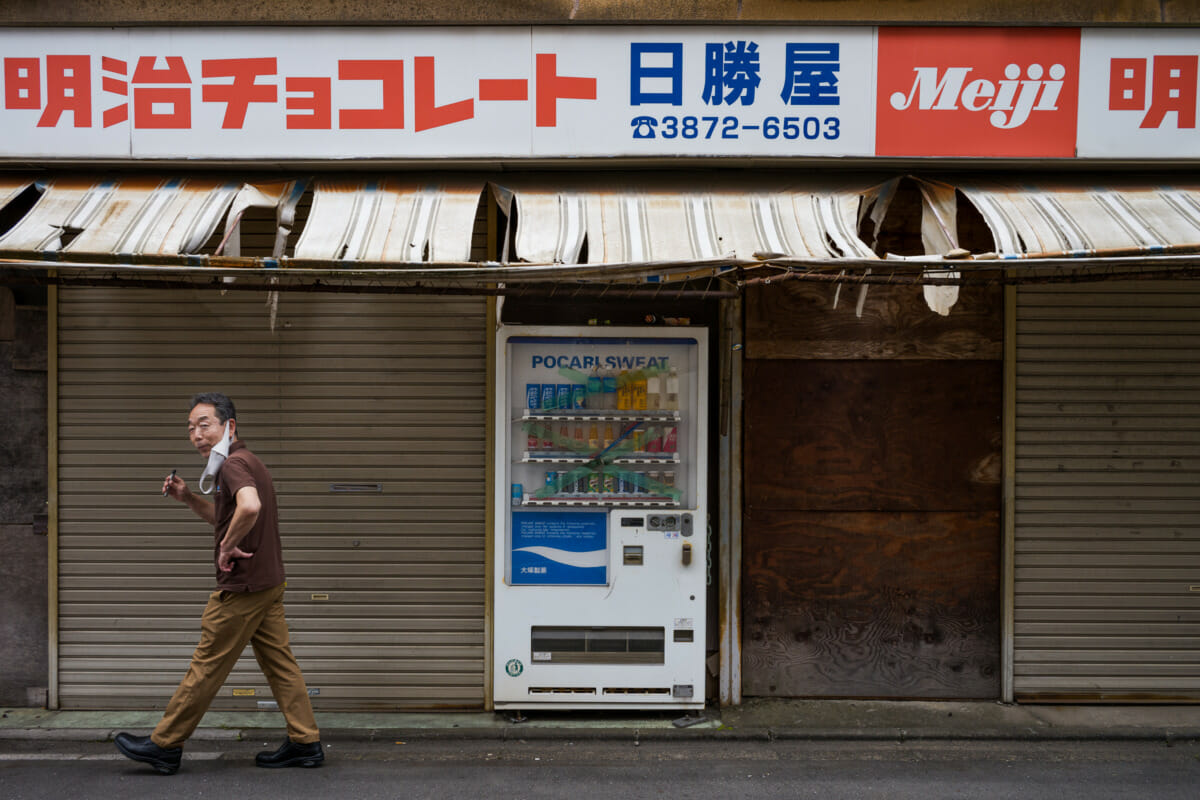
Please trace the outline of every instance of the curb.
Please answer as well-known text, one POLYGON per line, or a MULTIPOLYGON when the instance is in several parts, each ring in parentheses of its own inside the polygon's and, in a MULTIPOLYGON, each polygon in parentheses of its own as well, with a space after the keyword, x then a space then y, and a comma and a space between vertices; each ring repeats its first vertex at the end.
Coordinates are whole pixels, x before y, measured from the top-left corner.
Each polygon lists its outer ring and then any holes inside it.
MULTIPOLYGON (((660 742, 686 740, 741 741, 887 742, 1086 741, 1162 741, 1167 743, 1200 741, 1200 730, 1062 728, 1058 729, 984 730, 949 733, 934 729, 848 729, 748 728, 667 729, 659 728, 553 728, 523 727, 518 725, 504 728, 322 729, 325 741, 352 742, 382 742, 390 740, 426 741, 547 741, 551 740, 660 742)), ((0 740, 97 742, 111 740, 119 730, 106 728, 10 728, 0 730, 0 740)), ((258 739, 276 739, 287 734, 284 728, 223 729, 199 728, 191 738, 200 741, 250 741, 258 739)))

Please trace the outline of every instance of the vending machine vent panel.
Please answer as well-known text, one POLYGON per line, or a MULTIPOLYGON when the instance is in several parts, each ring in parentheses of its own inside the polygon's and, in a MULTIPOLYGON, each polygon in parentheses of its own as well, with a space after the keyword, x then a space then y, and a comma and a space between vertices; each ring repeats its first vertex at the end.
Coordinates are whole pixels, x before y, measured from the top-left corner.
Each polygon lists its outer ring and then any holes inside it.
POLYGON ((535 627, 531 631, 531 649, 534 661, 539 663, 576 664, 663 664, 665 659, 665 632, 663 628, 641 627, 535 627))

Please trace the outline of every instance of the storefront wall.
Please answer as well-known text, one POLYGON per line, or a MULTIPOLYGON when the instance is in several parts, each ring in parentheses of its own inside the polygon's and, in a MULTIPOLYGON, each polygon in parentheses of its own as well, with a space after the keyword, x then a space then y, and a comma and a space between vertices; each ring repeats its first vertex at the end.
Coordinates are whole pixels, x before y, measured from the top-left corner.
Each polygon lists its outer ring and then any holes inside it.
MULTIPOLYGON (((895 332, 892 313, 900 311, 909 325, 943 324, 911 297, 881 308, 876 326, 853 317, 797 336, 789 328, 802 319, 824 326, 834 313, 851 314, 852 302, 830 312, 831 288, 814 289, 821 299, 802 300, 771 286, 747 298, 759 321, 748 318, 747 337, 746 437, 745 664, 747 694, 995 697, 1000 592, 995 468, 1000 390, 994 345, 999 340, 990 300, 977 299, 965 329, 974 331, 971 347, 952 336, 932 351, 895 332), (883 627, 858 631, 879 597, 890 598, 883 627), (817 642, 833 634, 866 651, 856 662, 846 644, 809 645, 816 630, 817 642), (787 339, 813 344, 781 354, 760 345, 787 339), (895 385, 903 386, 903 415, 888 409, 895 385), (857 537, 862 548, 846 549, 846 531, 857 537), (819 418, 820 431, 796 429, 819 418), (962 437, 973 443, 966 453, 956 451, 962 437), (920 664, 914 678, 895 672, 920 664), (891 353, 878 342, 900 342, 891 353), (782 610, 788 624, 770 622, 782 610), (844 549, 834 558, 826 544, 844 549), (918 440, 907 450, 893 444, 918 440), (839 435, 825 428, 838 420, 839 435), (824 653, 837 655, 828 669, 824 653), (790 442, 795 453, 778 452, 790 442)), ((204 20, 195 20, 193 7, 121 2, 44 4, 20 0, 0 8, 0 26, 135 25, 290 25, 558 24, 642 22, 712 23, 731 26, 746 22, 940 23, 999 25, 1181 25, 1200 22, 1200 10, 1184 2, 1065 3, 921 2, 722 2, 639 4, 608 2, 409 4, 350 3, 331 10, 326 4, 291 2, 260 8, 219 0, 206 6, 204 20)), ((77 698, 108 696, 92 673, 116 668, 107 652, 90 646, 125 647, 125 640, 84 622, 76 640, 64 609, 64 685, 81 687, 77 698)), ((483 612, 470 580, 438 588, 467 593, 474 632, 445 643, 456 650, 429 655, 423 670, 446 658, 473 674, 482 646, 483 612)), ((75 567, 63 560, 63 602, 91 603, 87 581, 71 584, 70 569, 87 579, 121 580, 138 577, 97 565, 102 559, 85 554, 75 567)), ((103 520, 64 506, 63 536, 69 538, 71 521, 128 529, 138 519, 119 519, 111 507, 103 520)), ((138 668, 159 676, 160 656, 177 660, 185 638, 174 632, 138 668)), ((289 599, 291 606, 331 607, 338 593, 314 587, 289 599)), ((421 692, 371 677, 387 704, 412 702, 421 692)), ((444 693, 448 703, 471 706, 483 701, 473 688, 444 693)), ((483 314, 473 312, 456 320, 461 329, 483 334, 483 314)), ((867 321, 890 295, 876 287, 864 305, 867 321)), ((158 402, 192 390, 192 378, 159 390, 158 402)), ((259 396, 283 398, 290 390, 282 376, 259 396)), ((97 487, 79 483, 80 509, 89 505, 97 487)), ((370 644, 350 637, 365 649, 410 641, 397 631, 396 638, 370 644)), ((483 524, 455 518, 454 523, 482 538, 483 524)), ((322 410, 335 411, 350 398, 334 394, 322 410)), ((359 666, 342 663, 322 675, 349 674, 359 666)), ((161 675, 147 697, 158 697, 169 680, 161 675)), ((162 470, 146 463, 136 485, 162 470)), ((317 571, 309 578, 315 583, 343 577, 317 571)), ((358 612, 350 605, 333 617, 345 621, 358 612)), ((472 570, 482 569, 482 554, 474 553, 472 570)), ((463 496, 482 499, 482 485, 463 496)), ((352 703, 371 703, 363 690, 352 703)), ((142 586, 153 597, 162 586, 142 586)), ((947 324, 960 324, 959 308, 947 324)), ((186 579, 204 583, 200 571, 186 579)))

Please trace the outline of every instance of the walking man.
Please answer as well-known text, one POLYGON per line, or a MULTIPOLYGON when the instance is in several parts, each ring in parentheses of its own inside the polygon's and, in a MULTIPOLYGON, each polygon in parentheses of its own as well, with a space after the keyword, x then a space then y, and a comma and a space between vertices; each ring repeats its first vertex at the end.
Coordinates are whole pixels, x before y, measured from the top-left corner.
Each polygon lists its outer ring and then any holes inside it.
POLYGON ((255 764, 262 767, 319 767, 325 758, 304 679, 289 646, 289 635, 282 602, 285 582, 275 493, 272 478, 265 465, 238 439, 234 404, 221 393, 204 393, 193 396, 187 429, 190 441, 208 462, 199 485, 215 476, 215 495, 212 503, 193 493, 174 472, 164 480, 163 493, 183 503, 215 529, 216 590, 211 594, 201 620, 201 636, 189 668, 152 735, 144 737, 121 733, 114 739, 118 749, 129 758, 150 764, 158 773, 170 775, 179 769, 184 742, 190 737, 248 643, 252 645, 257 661, 286 720, 288 738, 277 751, 258 753, 255 764))

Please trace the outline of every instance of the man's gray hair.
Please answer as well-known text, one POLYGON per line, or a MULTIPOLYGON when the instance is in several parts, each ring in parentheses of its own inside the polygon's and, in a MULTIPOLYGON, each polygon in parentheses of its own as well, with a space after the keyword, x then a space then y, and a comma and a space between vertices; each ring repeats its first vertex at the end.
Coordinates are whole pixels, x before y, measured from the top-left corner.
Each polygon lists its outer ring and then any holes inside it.
POLYGON ((236 413, 234 405, 231 399, 223 393, 215 392, 205 392, 192 395, 190 409, 199 404, 209 404, 214 406, 219 421, 223 424, 230 419, 236 419, 236 413))

